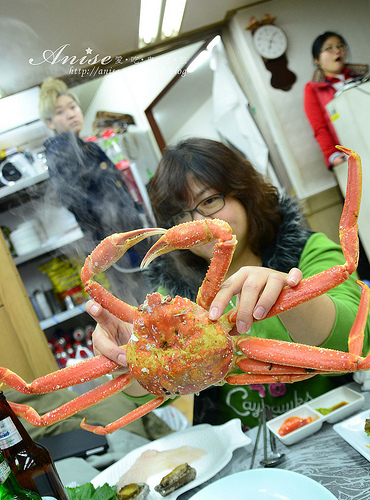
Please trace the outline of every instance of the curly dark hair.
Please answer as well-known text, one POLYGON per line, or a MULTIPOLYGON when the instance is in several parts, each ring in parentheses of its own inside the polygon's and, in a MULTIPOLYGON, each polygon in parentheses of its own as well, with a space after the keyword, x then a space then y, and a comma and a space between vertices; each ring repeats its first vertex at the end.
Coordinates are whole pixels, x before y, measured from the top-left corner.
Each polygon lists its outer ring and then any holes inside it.
POLYGON ((151 180, 149 187, 149 195, 151 200, 153 211, 159 226, 169 228, 173 216, 187 209, 191 196, 189 181, 193 180, 226 196, 234 197, 240 201, 245 208, 248 218, 248 236, 252 251, 257 255, 261 254, 262 249, 273 241, 279 229, 281 222, 281 216, 279 206, 279 194, 277 188, 265 180, 261 174, 255 170, 249 161, 245 159, 237 152, 231 149, 220 142, 203 138, 189 138, 167 148, 164 153, 155 175, 151 180))

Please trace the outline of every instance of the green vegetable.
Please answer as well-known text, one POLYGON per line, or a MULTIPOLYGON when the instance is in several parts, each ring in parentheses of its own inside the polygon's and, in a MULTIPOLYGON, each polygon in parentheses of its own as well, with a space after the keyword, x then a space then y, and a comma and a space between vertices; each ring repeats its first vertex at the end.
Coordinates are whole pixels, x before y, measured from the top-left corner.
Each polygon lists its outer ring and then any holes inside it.
POLYGON ((114 500, 116 495, 116 487, 111 486, 106 483, 102 486, 96 488, 90 483, 86 483, 80 486, 72 488, 67 487, 66 489, 68 496, 70 500, 114 500))
POLYGON ((370 419, 365 419, 365 424, 364 429, 367 435, 370 436, 370 419))

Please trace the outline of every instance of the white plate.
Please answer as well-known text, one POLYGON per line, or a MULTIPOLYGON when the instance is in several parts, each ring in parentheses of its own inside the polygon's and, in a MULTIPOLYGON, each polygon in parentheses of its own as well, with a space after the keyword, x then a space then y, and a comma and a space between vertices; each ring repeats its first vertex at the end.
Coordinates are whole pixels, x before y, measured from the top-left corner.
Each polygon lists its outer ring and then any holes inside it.
POLYGON ((354 448, 368 460, 370 461, 370 437, 365 434, 364 427, 366 418, 370 418, 370 410, 365 410, 359 414, 352 417, 340 423, 334 425, 333 428, 336 432, 354 448))
POLYGON ((214 482, 201 490, 191 497, 191 500, 224 500, 228 498, 243 500, 269 500, 273 499, 294 500, 336 500, 335 496, 323 486, 317 482, 301 474, 282 469, 266 469, 254 469, 240 472, 226 477, 214 482))
MULTIPOLYGON (((234 419, 223 425, 215 426, 208 424, 198 425, 151 442, 132 451, 123 458, 94 478, 91 482, 96 487, 105 484, 116 485, 119 479, 134 463, 144 451, 149 450, 161 451, 174 449, 186 445, 204 449, 208 453, 191 464, 197 471, 197 476, 194 480, 166 497, 167 500, 174 500, 181 494, 208 480, 223 468, 230 460, 235 449, 251 444, 251 440, 241 431, 241 423, 239 419, 234 419)), ((171 470, 165 470, 148 478, 147 482, 151 490, 149 498, 154 500, 163 498, 160 494, 154 491, 154 486, 171 470)))

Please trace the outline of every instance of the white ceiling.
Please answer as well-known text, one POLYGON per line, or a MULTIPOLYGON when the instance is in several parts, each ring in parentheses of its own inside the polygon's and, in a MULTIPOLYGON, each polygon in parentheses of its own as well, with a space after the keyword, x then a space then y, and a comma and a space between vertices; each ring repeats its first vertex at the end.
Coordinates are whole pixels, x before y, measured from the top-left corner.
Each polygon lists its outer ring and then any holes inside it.
MULTIPOLYGON (((126 54, 140 55, 138 45, 138 28, 140 5, 140 0, 0 0, 1 15, 0 22, 0 87, 7 96, 39 84, 48 76, 57 77, 66 76, 71 65, 66 63, 51 64, 43 61, 44 56, 53 59, 53 53, 60 47, 66 45, 61 56, 74 56, 78 59, 86 55, 86 48, 92 48, 91 57, 99 55, 99 58, 106 56, 113 57, 126 54)), ((187 0, 183 23, 181 28, 180 37, 193 31, 222 22, 235 10, 256 2, 252 0, 187 0)))

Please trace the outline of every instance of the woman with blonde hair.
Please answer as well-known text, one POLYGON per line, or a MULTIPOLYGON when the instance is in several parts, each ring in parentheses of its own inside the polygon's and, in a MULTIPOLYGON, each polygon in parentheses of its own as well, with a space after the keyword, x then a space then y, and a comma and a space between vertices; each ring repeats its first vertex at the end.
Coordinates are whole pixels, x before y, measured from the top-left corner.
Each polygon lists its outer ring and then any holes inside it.
MULTIPOLYGON (((139 213, 118 169, 95 142, 84 141, 80 136, 83 125, 83 114, 76 96, 67 87, 63 81, 49 78, 41 86, 39 97, 39 109, 40 117, 54 135, 44 142, 50 180, 57 193, 62 205, 74 214, 78 223, 84 234, 84 243, 86 256, 103 238, 117 232, 123 232, 143 227, 143 223, 139 213)), ((122 264, 127 268, 136 268, 145 252, 147 244, 143 243, 140 248, 130 249, 122 264)), ((136 289, 141 280, 136 276, 131 288, 136 289)), ((116 273, 111 272, 111 280, 120 280, 116 273)), ((125 297, 132 300, 131 293, 127 292, 125 297)))

